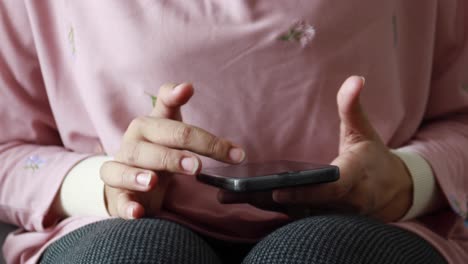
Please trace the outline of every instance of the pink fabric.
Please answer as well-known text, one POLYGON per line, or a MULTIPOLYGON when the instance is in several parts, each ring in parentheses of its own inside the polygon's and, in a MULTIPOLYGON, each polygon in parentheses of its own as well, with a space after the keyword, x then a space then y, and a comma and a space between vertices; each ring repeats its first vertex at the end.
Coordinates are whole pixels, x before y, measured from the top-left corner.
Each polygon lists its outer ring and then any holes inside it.
MULTIPOLYGON (((196 88, 195 98, 182 110, 186 121, 245 146, 249 161, 285 159, 328 163, 337 155, 339 122, 335 98, 341 82, 351 74, 364 75, 367 80, 362 102, 372 122, 388 146, 416 151, 429 161, 439 182, 453 209, 398 225, 417 233, 429 240, 451 263, 466 263, 468 259, 468 232, 462 221, 467 215, 468 189, 468 51, 468 7, 464 0, 390 1, 363 0, 339 3, 325 0, 191 1, 180 0, 158 1, 91 0, 73 1, 4 0, 0 3, 0 220, 23 227, 8 237, 3 249, 8 263, 34 263, 48 243, 79 227, 96 220, 90 217, 70 218, 53 226, 54 218, 48 211, 64 175, 78 161, 103 149, 110 155, 116 153, 123 133, 131 119, 151 112, 151 95, 156 95, 160 85, 166 82, 192 81, 196 88), (305 34, 295 39, 290 33, 303 28, 305 34)), ((221 205, 216 202, 216 189, 197 183, 193 177, 174 176, 163 216, 186 224, 205 233, 231 240, 255 240, 288 221, 284 215, 262 211, 246 205, 221 205)), ((203 159, 204 167, 218 165, 213 160, 203 159)))

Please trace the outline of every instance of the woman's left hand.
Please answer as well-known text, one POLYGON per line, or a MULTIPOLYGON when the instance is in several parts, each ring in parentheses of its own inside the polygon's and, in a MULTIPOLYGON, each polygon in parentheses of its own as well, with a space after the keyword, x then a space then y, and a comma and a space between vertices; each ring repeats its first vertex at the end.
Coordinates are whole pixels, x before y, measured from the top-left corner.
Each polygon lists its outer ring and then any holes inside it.
POLYGON ((359 102, 359 96, 364 85, 364 78, 354 76, 349 78, 344 82, 337 95, 338 108, 341 122, 339 155, 332 163, 340 168, 340 178, 337 182, 280 189, 269 192, 242 194, 220 191, 218 198, 222 203, 249 203, 262 209, 277 210, 294 214, 301 212, 317 213, 330 212, 352 213, 366 215, 388 222, 399 220, 407 212, 412 202, 412 181, 409 173, 403 162, 388 149, 368 120, 359 102))

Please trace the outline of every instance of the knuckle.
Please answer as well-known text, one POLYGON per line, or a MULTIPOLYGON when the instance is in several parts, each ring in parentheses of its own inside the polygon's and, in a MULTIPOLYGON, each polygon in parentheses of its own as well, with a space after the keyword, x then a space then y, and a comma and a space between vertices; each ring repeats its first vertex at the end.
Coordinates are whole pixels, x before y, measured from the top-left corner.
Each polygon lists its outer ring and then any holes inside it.
POLYGON ((164 151, 161 153, 160 162, 160 169, 163 170, 167 170, 169 167, 170 159, 170 155, 168 151, 164 151))
POLYGON ((121 148, 119 152, 116 154, 115 159, 120 162, 128 164, 134 164, 138 161, 140 153, 141 147, 141 141, 128 141, 123 143, 121 148))
POLYGON ((125 133, 124 137, 128 137, 126 138, 136 135, 140 136, 142 128, 148 124, 150 118, 145 116, 141 116, 132 120, 129 125, 126 132, 125 133))
POLYGON ((160 162, 161 160, 160 169, 165 171, 176 172, 181 170, 180 165, 180 156, 176 154, 179 152, 177 151, 169 149, 162 152, 161 155, 160 162))
POLYGON ((189 145, 193 134, 194 132, 194 128, 189 126, 179 126, 175 131, 175 139, 180 145, 184 147, 189 145))
POLYGON ((129 152, 129 161, 133 163, 140 159, 139 158, 141 142, 136 142, 133 147, 129 152))
POLYGON ((141 117, 139 117, 134 119, 130 122, 130 123, 127 129, 127 131, 138 131, 138 127, 139 128, 142 121, 141 122, 141 117))
POLYGON ((212 137, 208 145, 208 150, 211 155, 220 155, 224 153, 226 148, 223 140, 217 137, 212 137))
POLYGON ((132 182, 130 172, 129 174, 130 170, 129 167, 125 166, 121 169, 121 170, 119 178, 120 182, 120 185, 123 187, 127 187, 125 186, 131 185, 132 182))
POLYGON ((160 159, 159 157, 160 162, 158 166, 158 170, 175 173, 179 172, 183 170, 182 166, 180 162, 183 156, 180 153, 180 151, 171 149, 168 149, 160 153, 160 159))

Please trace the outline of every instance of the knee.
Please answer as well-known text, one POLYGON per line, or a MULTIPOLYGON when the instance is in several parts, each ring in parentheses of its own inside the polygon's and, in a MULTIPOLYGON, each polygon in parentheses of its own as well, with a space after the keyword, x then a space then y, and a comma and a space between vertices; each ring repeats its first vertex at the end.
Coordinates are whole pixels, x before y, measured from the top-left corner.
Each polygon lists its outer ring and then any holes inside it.
POLYGON ((203 239, 190 230, 178 224, 158 219, 146 219, 132 220, 112 219, 92 224, 79 229, 67 235, 50 246, 43 256, 43 260, 54 259, 54 261, 42 261, 46 263, 161 263, 217 263, 217 257, 203 239))
POLYGON ((315 216, 293 222, 276 230, 259 242, 245 259, 243 263, 328 263, 326 262, 314 262, 313 260, 319 256, 324 256, 330 252, 336 250, 338 237, 337 235, 351 232, 355 230, 356 218, 351 218, 340 216, 315 216))
POLYGON ((275 231, 258 243, 245 259, 244 263, 364 263, 419 263, 441 263, 432 261, 437 259, 438 253, 424 240, 413 234, 393 226, 387 225, 368 218, 355 216, 337 216, 316 216, 294 222, 275 231), (428 258, 417 259, 413 259, 414 254, 420 256, 424 255, 428 258))

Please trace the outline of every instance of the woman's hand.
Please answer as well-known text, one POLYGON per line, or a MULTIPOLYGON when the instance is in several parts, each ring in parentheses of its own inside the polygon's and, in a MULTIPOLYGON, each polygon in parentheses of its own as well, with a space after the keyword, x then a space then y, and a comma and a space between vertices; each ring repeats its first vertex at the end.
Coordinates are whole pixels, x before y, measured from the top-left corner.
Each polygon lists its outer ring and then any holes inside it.
POLYGON ((165 192, 171 178, 171 174, 185 174, 189 176, 196 175, 202 167, 201 160, 196 154, 203 155, 224 162, 235 164, 241 162, 245 155, 242 149, 227 140, 215 136, 202 129, 183 123, 180 111, 180 107, 189 101, 195 91, 191 84, 182 84, 178 85, 168 84, 160 88, 156 104, 150 116, 136 118, 132 121, 124 135, 120 150, 115 156, 115 160, 105 163, 101 168, 101 177, 105 184, 105 193, 108 211, 111 215, 129 219, 155 215, 161 208, 165 192))
POLYGON ((297 213, 301 211, 315 212, 319 213, 329 211, 347 213, 356 213, 371 216, 387 222, 398 220, 405 214, 411 205, 412 199, 412 180, 403 162, 387 148, 369 122, 359 102, 359 96, 365 79, 357 77, 350 77, 345 81, 337 95, 338 106, 341 123, 339 156, 332 163, 340 168, 340 179, 332 183, 305 186, 275 190, 269 193, 247 194, 242 195, 221 191, 218 198, 221 202, 229 203, 248 202, 258 207, 297 213))

